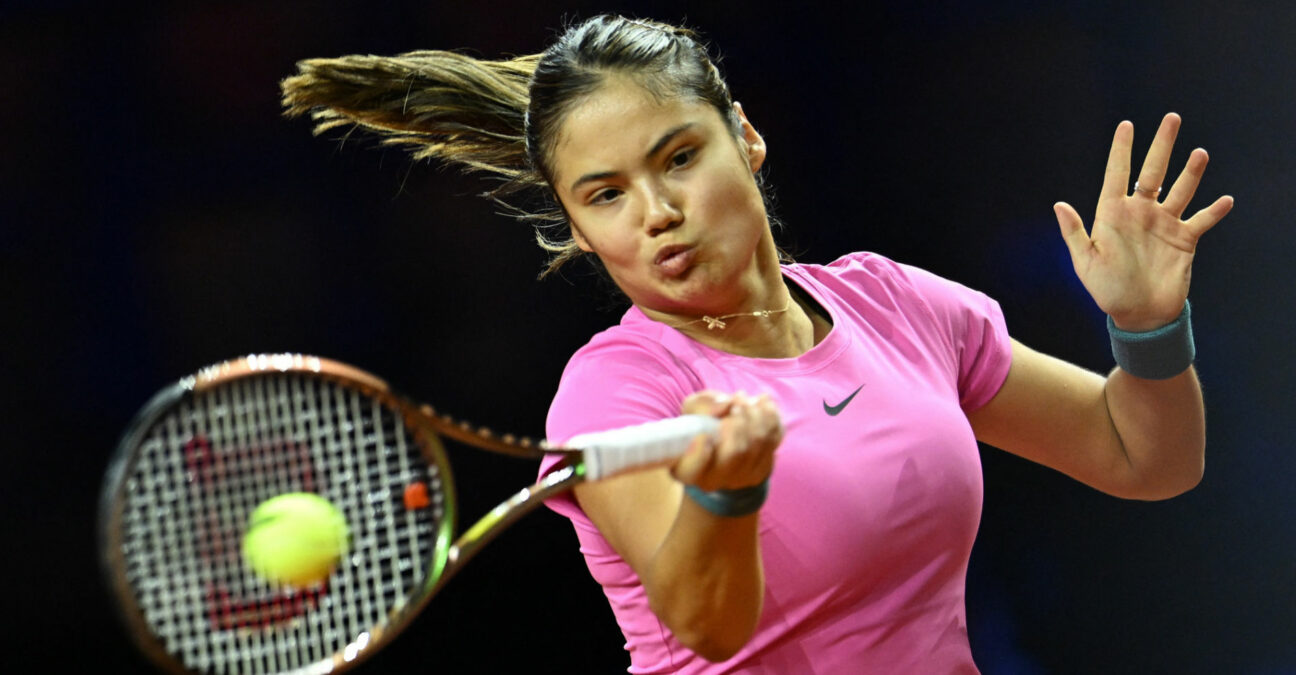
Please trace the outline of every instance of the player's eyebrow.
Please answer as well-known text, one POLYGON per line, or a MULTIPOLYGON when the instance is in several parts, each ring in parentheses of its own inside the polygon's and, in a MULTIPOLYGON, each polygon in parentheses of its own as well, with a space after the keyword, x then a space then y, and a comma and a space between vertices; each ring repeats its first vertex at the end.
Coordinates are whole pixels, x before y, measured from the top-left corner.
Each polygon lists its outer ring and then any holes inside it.
MULTIPOLYGON (((661 136, 645 154, 645 158, 650 158, 657 154, 675 138, 697 124, 693 122, 687 122, 670 129, 661 136)), ((570 192, 574 192, 583 184, 612 177, 618 174, 614 171, 603 171, 585 174, 572 183, 569 189, 570 192)))
POLYGON ((646 158, 650 158, 658 153, 677 136, 696 125, 692 122, 687 122, 669 130, 654 144, 646 154, 646 158))

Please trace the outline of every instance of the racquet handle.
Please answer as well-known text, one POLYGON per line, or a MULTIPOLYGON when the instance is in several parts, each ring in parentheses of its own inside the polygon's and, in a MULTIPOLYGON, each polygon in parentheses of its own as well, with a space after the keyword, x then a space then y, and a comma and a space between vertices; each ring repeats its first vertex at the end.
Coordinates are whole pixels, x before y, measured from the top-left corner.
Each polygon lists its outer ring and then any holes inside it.
POLYGON ((577 435, 563 445, 568 448, 583 450, 586 480, 600 480, 627 471, 644 469, 669 464, 682 455, 697 436, 705 434, 718 441, 720 421, 713 417, 701 415, 684 415, 678 417, 600 432, 577 435))

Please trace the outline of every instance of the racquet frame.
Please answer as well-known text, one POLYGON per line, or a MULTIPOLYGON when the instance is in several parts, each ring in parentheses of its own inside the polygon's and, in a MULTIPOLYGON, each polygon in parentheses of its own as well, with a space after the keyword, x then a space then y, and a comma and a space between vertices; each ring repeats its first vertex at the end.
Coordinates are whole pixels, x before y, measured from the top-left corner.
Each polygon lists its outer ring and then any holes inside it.
POLYGON ((439 521, 432 564, 414 598, 383 625, 373 627, 326 663, 317 663, 291 672, 335 672, 352 667, 396 636, 467 561, 510 524, 534 510, 548 497, 562 492, 585 479, 578 451, 565 450, 524 437, 497 434, 441 414, 428 405, 415 405, 394 393, 384 381, 367 372, 341 362, 300 354, 249 355, 207 367, 159 391, 137 414, 128 427, 107 470, 100 503, 99 536, 101 562, 128 629, 140 648, 159 666, 173 673, 193 672, 170 653, 151 628, 134 599, 138 590, 132 587, 126 575, 121 524, 129 473, 133 468, 135 452, 155 422, 183 400, 240 379, 272 373, 302 373, 345 384, 400 414, 428 464, 438 467, 445 511, 439 521), (570 457, 534 485, 515 493, 454 540, 457 512, 453 478, 440 437, 512 457, 538 459, 548 452, 566 452, 570 457))

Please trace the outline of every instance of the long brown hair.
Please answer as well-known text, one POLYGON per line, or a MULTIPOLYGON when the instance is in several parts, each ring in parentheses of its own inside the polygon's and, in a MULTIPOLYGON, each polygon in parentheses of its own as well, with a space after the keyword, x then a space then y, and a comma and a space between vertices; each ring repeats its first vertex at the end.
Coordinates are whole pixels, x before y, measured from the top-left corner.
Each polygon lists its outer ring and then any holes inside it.
POLYGON ((542 278, 582 253, 571 237, 565 214, 552 189, 552 147, 566 115, 613 74, 631 77, 655 98, 686 97, 714 106, 736 136, 740 131, 730 92, 713 60, 691 30, 667 24, 602 14, 570 28, 543 53, 502 60, 483 60, 448 51, 417 51, 389 57, 358 55, 300 61, 297 74, 281 82, 286 116, 312 115, 316 135, 349 124, 379 134, 382 143, 409 147, 414 160, 433 158, 492 176, 499 182, 484 195, 535 226, 537 242, 552 255, 542 278))

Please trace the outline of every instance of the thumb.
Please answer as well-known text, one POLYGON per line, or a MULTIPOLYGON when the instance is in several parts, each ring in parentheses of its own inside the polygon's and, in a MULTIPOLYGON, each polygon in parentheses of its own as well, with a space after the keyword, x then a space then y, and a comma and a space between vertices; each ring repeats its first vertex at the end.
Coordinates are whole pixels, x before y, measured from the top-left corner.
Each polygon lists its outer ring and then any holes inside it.
POLYGON ((1054 211, 1058 221, 1062 237, 1069 250, 1074 261, 1091 247, 1091 241, 1084 228, 1083 220, 1075 209, 1065 202, 1056 202, 1054 206, 1054 211))
POLYGON ((713 460, 714 450, 714 444, 708 435, 700 435, 693 440, 685 454, 678 459, 671 469, 672 476, 678 481, 685 484, 695 484, 709 467, 713 460))

